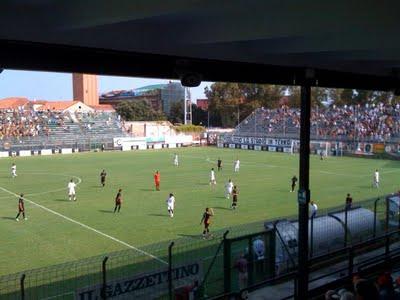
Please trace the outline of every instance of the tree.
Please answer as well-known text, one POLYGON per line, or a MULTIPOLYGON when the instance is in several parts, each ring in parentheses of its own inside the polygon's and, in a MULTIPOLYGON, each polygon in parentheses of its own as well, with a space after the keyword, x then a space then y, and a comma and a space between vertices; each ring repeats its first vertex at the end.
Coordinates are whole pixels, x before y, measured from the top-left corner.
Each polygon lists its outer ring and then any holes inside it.
MULTIPOLYGON (((320 107, 324 105, 324 103, 328 101, 330 89, 326 88, 318 87, 314 87, 312 88, 311 89, 311 103, 312 107, 320 106, 318 107, 320 107)), ((289 106, 292 107, 300 107, 301 98, 301 88, 298 86, 291 86, 286 89, 291 94, 287 97, 289 97, 289 106)))
POLYGON ((394 104, 399 103, 400 97, 396 96, 391 92, 378 91, 374 91, 354 89, 331 89, 329 96, 332 105, 340 106, 349 105, 355 105, 376 104, 380 103, 387 104, 394 104))
POLYGON ((233 127, 248 116, 255 109, 260 107, 273 108, 279 107, 279 102, 286 87, 281 86, 260 84, 236 83, 227 83, 219 82, 205 88, 205 93, 209 101, 209 110, 215 120, 220 120, 222 127, 233 127))
POLYGON ((239 103, 243 101, 244 97, 237 83, 222 83, 218 82, 211 85, 210 88, 206 87, 204 92, 209 100, 209 110, 216 114, 220 116, 222 127, 234 127, 237 123, 237 112, 239 103))
POLYGON ((195 126, 196 125, 208 126, 208 120, 209 116, 207 111, 205 111, 197 106, 196 104, 192 104, 192 122, 195 126))
POLYGON ((170 109, 170 113, 168 117, 168 120, 173 123, 184 123, 184 101, 182 100, 183 101, 179 101, 172 104, 170 109))
MULTIPOLYGON (((208 112, 201 109, 201 108, 197 107, 197 105, 192 103, 192 124, 197 125, 207 126, 208 124, 208 112)), ((174 103, 171 107, 170 114, 168 118, 169 121, 173 123, 184 123, 184 115, 183 100, 182 102, 178 102, 174 103)), ((213 124, 211 122, 213 121, 210 117, 210 123, 213 124)))
POLYGON ((161 112, 153 109, 151 107, 148 103, 143 100, 139 101, 124 101, 119 103, 116 108, 116 112, 126 121, 149 121, 164 120, 166 119, 165 115, 161 112))

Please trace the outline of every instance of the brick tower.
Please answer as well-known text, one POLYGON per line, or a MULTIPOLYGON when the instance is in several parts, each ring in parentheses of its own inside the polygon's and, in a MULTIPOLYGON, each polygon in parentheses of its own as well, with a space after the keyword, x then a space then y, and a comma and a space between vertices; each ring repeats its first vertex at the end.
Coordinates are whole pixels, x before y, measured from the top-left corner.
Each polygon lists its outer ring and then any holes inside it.
POLYGON ((99 105, 98 82, 97 75, 82 74, 78 73, 73 73, 73 97, 74 101, 80 101, 88 105, 99 105))

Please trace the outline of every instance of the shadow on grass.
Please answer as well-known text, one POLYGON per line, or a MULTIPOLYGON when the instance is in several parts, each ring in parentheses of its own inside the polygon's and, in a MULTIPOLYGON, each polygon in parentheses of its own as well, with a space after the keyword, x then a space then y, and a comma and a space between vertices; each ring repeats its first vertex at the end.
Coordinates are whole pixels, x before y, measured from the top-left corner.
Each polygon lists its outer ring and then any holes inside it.
POLYGON ((99 212, 106 213, 114 213, 114 211, 112 210, 99 210, 99 212))
POLYGON ((228 210, 232 210, 230 208, 226 207, 216 206, 218 207, 212 207, 215 209, 228 210))
POLYGON ((153 189, 147 188, 145 189, 139 189, 142 191, 156 191, 153 189))
POLYGON ((188 238, 198 239, 202 239, 202 235, 198 234, 197 235, 193 234, 177 234, 178 236, 188 238))
POLYGON ((54 199, 54 201, 67 202, 76 202, 74 201, 70 201, 72 200, 61 198, 57 198, 59 199, 54 199))
POLYGON ((147 214, 150 216, 165 217, 169 217, 169 215, 167 214, 147 214))
POLYGON ((0 217, 3 219, 7 220, 11 220, 15 221, 15 217, 0 217))

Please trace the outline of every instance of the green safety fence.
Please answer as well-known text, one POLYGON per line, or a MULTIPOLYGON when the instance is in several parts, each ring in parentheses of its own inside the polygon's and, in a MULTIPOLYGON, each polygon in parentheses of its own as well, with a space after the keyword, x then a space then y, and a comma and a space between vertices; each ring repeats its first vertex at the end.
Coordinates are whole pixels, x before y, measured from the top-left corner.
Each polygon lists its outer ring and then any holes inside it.
MULTIPOLYGON (((243 251, 242 244, 248 244, 255 234, 266 232, 265 220, 236 226, 213 232, 213 238, 204 240, 201 235, 186 237, 171 241, 161 242, 143 247, 138 250, 132 249, 115 252, 52 266, 21 272, 0 277, 0 299, 77 299, 84 300, 119 297, 138 298, 146 296, 146 299, 168 299, 172 294, 178 299, 180 295, 184 298, 186 293, 194 293, 197 298, 203 298, 212 297, 226 292, 226 279, 235 275, 227 275, 232 273, 233 262, 243 251), (229 253, 230 257, 227 264, 226 241, 229 240, 233 252, 229 253)), ((369 199, 357 203, 357 205, 375 212, 377 227, 372 229, 364 236, 378 235, 382 230, 387 213, 385 207, 385 196, 378 198, 369 199)), ((339 210, 343 210, 343 205, 318 211, 319 215, 326 215, 339 210)), ((296 221, 296 215, 278 218, 296 221)), ((266 243, 267 247, 270 243, 275 249, 275 240, 266 243)), ((269 270, 270 277, 274 270, 269 270)), ((275 259, 269 257, 269 262, 275 259)), ((268 220, 269 224, 275 220, 268 220)), ((269 253, 275 252, 270 249, 269 253)))

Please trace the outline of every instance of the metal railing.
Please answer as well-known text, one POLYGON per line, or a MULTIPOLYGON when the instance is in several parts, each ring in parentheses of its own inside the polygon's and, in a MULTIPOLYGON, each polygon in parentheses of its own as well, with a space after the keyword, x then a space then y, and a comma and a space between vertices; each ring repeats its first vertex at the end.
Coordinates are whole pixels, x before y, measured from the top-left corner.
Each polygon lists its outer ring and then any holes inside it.
MULTIPOLYGON (((368 277, 371 267, 382 265, 386 268, 389 262, 397 261, 400 262, 400 244, 397 243, 400 241, 400 230, 394 230, 379 237, 373 238, 332 252, 328 254, 320 255, 309 260, 309 265, 312 272, 320 270, 327 266, 332 265, 332 261, 336 262, 343 262, 348 261, 346 266, 330 271, 325 272, 321 275, 313 277, 308 281, 311 283, 322 279, 327 278, 339 273, 338 279, 327 284, 320 286, 314 290, 310 290, 310 297, 315 297, 321 295, 318 291, 326 291, 336 285, 336 289, 342 286, 344 281, 349 281, 355 273, 368 277), (359 259, 364 255, 380 247, 385 249, 384 253, 362 260, 359 259), (395 243, 397 247, 391 251, 389 247, 395 243), (343 272, 347 273, 343 277, 343 272), (391 240, 390 237, 396 237, 391 240), (371 245, 375 246, 371 249, 371 245)), ((226 299, 233 296, 240 298, 241 295, 246 295, 251 292, 269 286, 293 280, 295 285, 298 274, 296 269, 286 273, 270 278, 247 287, 239 291, 220 294, 210 299, 226 299)), ((294 294, 283 297, 282 299, 294 299, 294 294)))
MULTIPOLYGON (((224 268, 224 255, 221 251, 221 246, 224 242, 224 233, 229 229, 229 238, 231 239, 265 231, 265 220, 228 228, 215 232, 212 240, 203 240, 200 235, 174 240, 174 244, 168 241, 146 246, 141 248, 142 253, 132 250, 121 251, 53 266, 7 275, 0 277, 0 299, 14 299, 20 297, 27 299, 42 299, 61 295, 65 299, 73 299, 77 293, 82 293, 99 290, 103 293, 108 292, 122 280, 132 280, 167 272, 177 272, 174 268, 183 266, 189 266, 194 263, 199 266, 200 272, 198 276, 189 277, 187 284, 193 291, 205 298, 213 297, 224 293, 224 280, 227 272, 224 268)), ((322 255, 316 253, 310 260, 316 264, 318 259, 329 257, 333 255, 346 254, 349 249, 357 249, 358 245, 366 245, 371 242, 380 241, 386 242, 385 252, 392 251, 389 246, 395 242, 393 238, 388 238, 388 234, 392 235, 393 226, 386 221, 389 216, 387 212, 387 202, 384 197, 370 199, 356 203, 360 206, 369 210, 374 213, 374 225, 362 239, 354 239, 346 238, 347 247, 340 249, 332 248, 322 255), (388 226, 382 226, 383 230, 376 230, 379 224, 388 226)), ((156 293, 168 295, 172 289, 174 294, 179 293, 179 289, 183 284, 172 276, 168 275, 172 280, 166 280, 162 284, 170 283, 153 287, 156 293)), ((291 267, 286 269, 286 273, 275 276, 274 280, 285 278, 290 274, 295 265, 295 259, 289 254, 289 263, 291 267)), ((319 210, 319 215, 329 216, 331 214, 343 209, 343 205, 324 210, 319 210)), ((296 214, 283 218, 292 221, 296 222, 296 214)))

